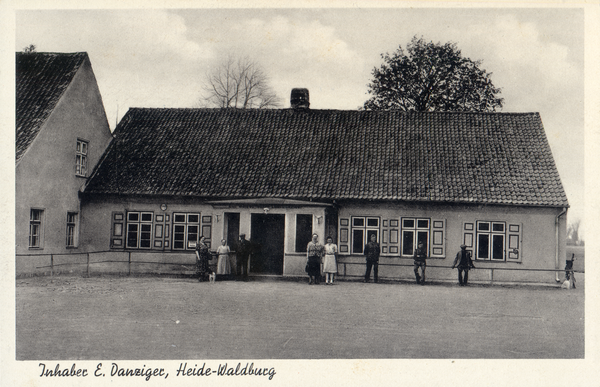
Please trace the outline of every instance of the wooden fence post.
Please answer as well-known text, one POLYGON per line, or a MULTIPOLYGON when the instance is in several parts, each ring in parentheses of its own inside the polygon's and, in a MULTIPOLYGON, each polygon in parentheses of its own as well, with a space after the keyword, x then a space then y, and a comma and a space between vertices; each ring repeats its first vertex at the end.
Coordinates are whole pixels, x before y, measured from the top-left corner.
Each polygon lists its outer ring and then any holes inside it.
POLYGON ((53 277, 53 254, 50 255, 51 261, 51 277, 53 277))

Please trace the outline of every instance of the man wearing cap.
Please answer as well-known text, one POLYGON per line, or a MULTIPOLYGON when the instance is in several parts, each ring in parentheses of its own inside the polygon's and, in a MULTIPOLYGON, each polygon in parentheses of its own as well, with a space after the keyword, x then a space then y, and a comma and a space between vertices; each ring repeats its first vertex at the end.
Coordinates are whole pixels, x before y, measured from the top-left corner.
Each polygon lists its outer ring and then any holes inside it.
POLYGON ((378 265, 381 249, 379 245, 376 240, 377 238, 375 234, 372 234, 370 238, 371 239, 365 246, 363 252, 366 258, 366 271, 364 281, 365 283, 369 282, 371 271, 373 268, 373 274, 374 282, 377 283, 378 281, 378 265))
POLYGON ((463 244, 460 246, 461 250, 457 254, 453 263, 452 268, 453 270, 456 266, 458 269, 458 278, 460 286, 466 286, 468 281, 468 273, 471 268, 475 268, 473 264, 471 256, 471 252, 466 250, 466 245, 463 244), (463 271, 464 273, 464 279, 463 276, 463 271))
POLYGON ((237 246, 236 257, 236 272, 238 279, 248 280, 248 264, 249 256, 251 252, 251 247, 250 242, 245 239, 245 234, 239 234, 239 241, 237 246))
POLYGON ((418 246, 415 250, 413 260, 414 258, 414 271, 416 279, 417 284, 425 285, 425 274, 427 253, 424 247, 423 242, 419 241, 418 246), (421 277, 419 274, 419 267, 421 270, 421 277))

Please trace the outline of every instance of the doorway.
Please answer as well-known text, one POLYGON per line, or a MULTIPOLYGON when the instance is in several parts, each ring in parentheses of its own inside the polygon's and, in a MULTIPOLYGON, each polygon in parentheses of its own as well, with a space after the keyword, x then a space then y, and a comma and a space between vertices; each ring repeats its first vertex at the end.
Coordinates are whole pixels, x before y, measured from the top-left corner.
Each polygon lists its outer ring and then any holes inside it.
POLYGON ((239 240, 240 218, 240 213, 225 213, 226 231, 226 236, 227 242, 229 246, 232 250, 236 250, 236 247, 239 240))
POLYGON ((285 214, 251 214, 251 241, 256 244, 257 248, 256 252, 252 254, 250 262, 250 273, 272 274, 283 275, 284 248, 285 228, 285 214))

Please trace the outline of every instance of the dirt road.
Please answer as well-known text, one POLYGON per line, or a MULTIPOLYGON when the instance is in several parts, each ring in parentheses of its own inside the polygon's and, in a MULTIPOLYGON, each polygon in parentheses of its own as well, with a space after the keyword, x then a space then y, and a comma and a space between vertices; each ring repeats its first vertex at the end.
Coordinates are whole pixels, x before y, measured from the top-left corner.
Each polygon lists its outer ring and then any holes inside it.
POLYGON ((484 286, 461 287, 445 284, 417 285, 405 283, 366 284, 357 282, 339 282, 333 286, 308 286, 304 280, 256 279, 246 282, 199 283, 189 278, 73 277, 17 279, 16 321, 17 360, 100 359, 276 359, 457 358, 470 359, 493 358, 584 358, 584 295, 582 289, 562 290, 553 288, 484 286))

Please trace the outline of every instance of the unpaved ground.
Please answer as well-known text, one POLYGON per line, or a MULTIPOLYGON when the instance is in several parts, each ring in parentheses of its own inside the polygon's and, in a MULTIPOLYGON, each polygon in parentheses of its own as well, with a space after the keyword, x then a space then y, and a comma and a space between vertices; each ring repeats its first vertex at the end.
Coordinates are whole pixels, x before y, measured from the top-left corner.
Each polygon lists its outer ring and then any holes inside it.
POLYGON ((246 282, 199 283, 189 278, 131 277, 42 277, 16 280, 17 360, 100 359, 314 359, 337 358, 584 358, 584 294, 582 289, 562 290, 554 288, 483 286, 460 287, 446 284, 422 286, 405 283, 364 284, 357 282, 340 282, 333 286, 308 286, 305 281, 278 279, 256 279, 246 282))

